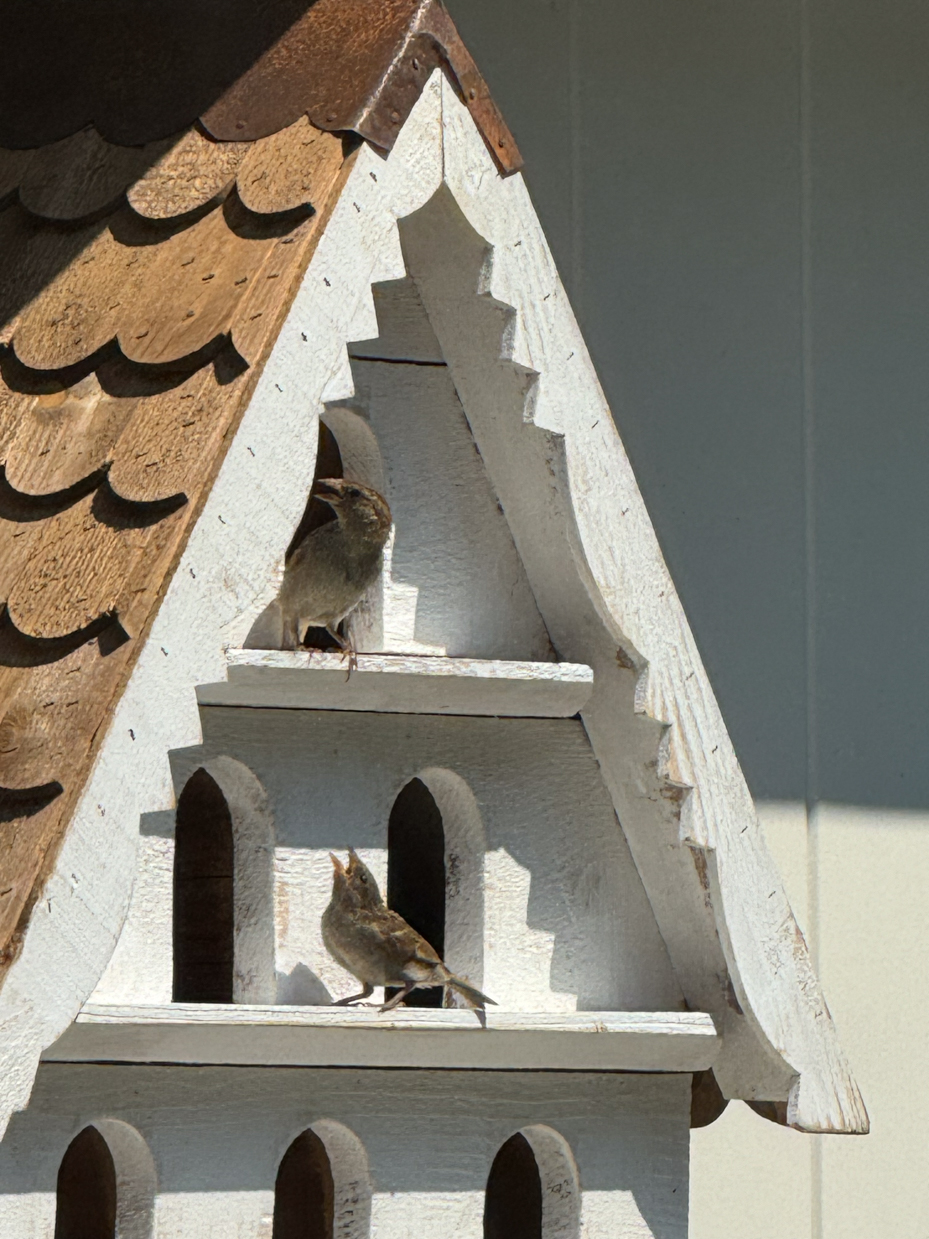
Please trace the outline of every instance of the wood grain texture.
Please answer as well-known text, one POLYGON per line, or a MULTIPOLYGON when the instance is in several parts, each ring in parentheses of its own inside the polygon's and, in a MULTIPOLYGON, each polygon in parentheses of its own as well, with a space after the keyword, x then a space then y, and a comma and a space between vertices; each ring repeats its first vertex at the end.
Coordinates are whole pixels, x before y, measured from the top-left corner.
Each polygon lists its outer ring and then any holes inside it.
MULTIPOLYGON (((302 174, 303 211, 280 215, 273 185, 265 185, 263 202, 275 210, 271 222, 228 193, 244 151, 240 143, 217 144, 194 130, 144 151, 111 148, 89 130, 35 156, 0 154, 0 200, 18 187, 21 199, 0 212, 0 339, 13 342, 14 352, 0 348, 0 619, 0 810, 0 965, 12 962, 118 698, 227 447, 265 355, 346 176, 340 140, 308 143, 313 152, 302 174), (47 803, 19 802, 3 789, 32 789, 56 783, 64 792, 47 803), (129 184, 130 193, 105 220, 62 227, 51 219, 77 219, 120 198, 129 184), (245 305, 247 362, 227 339, 245 305)), ((296 191, 284 178, 289 207, 296 191)))
POLYGON ((342 138, 316 129, 305 116, 277 133, 249 145, 237 175, 237 184, 240 198, 250 210, 260 213, 271 213, 290 210, 318 198, 324 199, 327 191, 342 165, 342 138))
MULTIPOLYGON (((40 370, 62 369, 89 357, 116 336, 121 318, 143 298, 151 267, 158 261, 160 245, 124 245, 116 241, 109 225, 101 230, 90 225, 84 230, 87 244, 69 262, 58 234, 17 213, 18 232, 28 237, 26 255, 41 269, 37 273, 38 288, 22 291, 30 294, 14 336, 16 355, 25 366, 40 370), (46 269, 54 265, 58 272, 43 280, 46 269)), ((14 246, 19 240, 18 236, 9 239, 14 246)))
POLYGON ((150 503, 184 493, 194 484, 201 461, 215 451, 227 430, 235 405, 233 394, 246 367, 228 347, 213 363, 196 371, 176 386, 138 397, 134 403, 135 415, 116 442, 111 453, 110 484, 121 498, 142 503, 150 503))
POLYGON ((140 235, 124 213, 90 240, 86 250, 34 297, 16 327, 13 340, 18 359, 33 369, 52 370, 75 365, 116 338, 126 358, 145 364, 161 364, 193 355, 221 334, 232 332, 247 356, 253 357, 265 337, 264 322, 291 284, 317 234, 322 215, 309 215, 277 235, 268 235, 234 196, 186 229, 169 235, 160 242, 143 229, 140 235))
POLYGON ((0 684, 6 709, 0 731, 9 719, 10 750, 0 756, 0 773, 6 787, 33 787, 54 779, 61 783, 65 793, 37 812, 26 812, 7 818, 0 843, 0 964, 9 964, 21 947, 23 914, 37 899, 36 874, 53 861, 63 822, 67 820, 77 780, 93 752, 107 706, 127 664, 133 646, 127 644, 102 658, 97 641, 86 643, 63 658, 35 667, 0 667, 0 684))
POLYGON ((149 165, 164 153, 171 140, 139 146, 118 146, 105 142, 93 128, 88 128, 58 142, 39 148, 25 166, 19 186, 20 203, 31 213, 51 219, 76 220, 115 204, 149 165))
POLYGON ((259 214, 274 214, 325 198, 329 183, 342 164, 342 137, 317 129, 303 117, 279 132, 252 142, 216 141, 196 126, 170 138, 137 147, 118 146, 102 139, 92 127, 45 147, 27 151, 0 149, 0 202, 17 191, 20 204, 32 215, 60 221, 77 221, 118 205, 123 195, 137 215, 153 220, 167 220, 194 212, 226 194, 236 184, 249 210, 259 214))
POLYGON ((67 229, 57 228, 31 215, 17 202, 0 212, 0 298, 0 343, 9 343, 22 312, 75 262, 84 264, 92 256, 88 252, 100 230, 100 225, 86 224, 67 229))
POLYGON ((181 135, 166 152, 129 186, 127 196, 129 204, 138 214, 153 219, 169 219, 198 209, 231 187, 249 144, 236 142, 220 143, 208 138, 196 128, 191 128, 181 135))
POLYGON ((9 393, 11 410, 17 396, 19 419, 5 452, 6 478, 11 487, 25 495, 49 496, 79 485, 81 481, 102 468, 110 458, 113 445, 131 415, 134 402, 110 396, 102 389, 97 375, 93 371, 70 388, 45 394, 9 393))
POLYGON ((327 158, 332 161, 328 166, 320 164, 320 174, 327 187, 325 195, 317 198, 315 212, 269 250, 263 270, 250 288, 231 331, 232 341, 242 357, 252 364, 271 346, 314 251, 341 196, 355 163, 355 156, 351 155, 334 168, 336 153, 333 145, 327 147, 327 158))
POLYGON ((68 636, 104 615, 114 613, 134 559, 144 548, 149 531, 124 526, 115 514, 105 513, 106 500, 96 491, 44 522, 17 580, 12 582, 8 599, 9 614, 20 633, 47 639, 68 636))

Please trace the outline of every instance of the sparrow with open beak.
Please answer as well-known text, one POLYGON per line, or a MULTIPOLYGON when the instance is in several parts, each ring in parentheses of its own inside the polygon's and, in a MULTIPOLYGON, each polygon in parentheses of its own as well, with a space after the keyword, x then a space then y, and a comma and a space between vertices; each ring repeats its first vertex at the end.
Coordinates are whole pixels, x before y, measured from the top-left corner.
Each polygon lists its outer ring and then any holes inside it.
POLYGON ((340 1000, 336 1005, 349 1005, 369 997, 376 986, 401 986, 401 990, 380 1008, 382 1012, 391 1010, 416 988, 449 986, 463 996, 472 1006, 482 1008, 495 1002, 466 981, 452 974, 432 946, 397 913, 384 904, 374 877, 353 850, 349 850, 349 862, 344 866, 336 855, 330 853, 334 868, 332 897, 322 917, 322 933, 325 946, 334 959, 364 985, 361 993, 340 1000))

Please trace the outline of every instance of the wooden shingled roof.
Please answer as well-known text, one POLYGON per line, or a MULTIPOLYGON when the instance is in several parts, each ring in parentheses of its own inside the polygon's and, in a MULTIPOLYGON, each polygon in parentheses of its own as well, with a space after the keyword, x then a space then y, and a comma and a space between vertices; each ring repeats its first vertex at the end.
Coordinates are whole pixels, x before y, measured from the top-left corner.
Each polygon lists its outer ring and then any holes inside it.
POLYGON ((503 173, 518 167, 518 153, 439 0, 228 0, 220 22, 209 0, 127 5, 121 0, 50 4, 11 0, 4 17, 7 63, 0 89, 0 685, 0 965, 12 960, 121 693, 270 347, 349 171, 360 138, 388 150, 433 68, 443 66, 472 110, 503 173))

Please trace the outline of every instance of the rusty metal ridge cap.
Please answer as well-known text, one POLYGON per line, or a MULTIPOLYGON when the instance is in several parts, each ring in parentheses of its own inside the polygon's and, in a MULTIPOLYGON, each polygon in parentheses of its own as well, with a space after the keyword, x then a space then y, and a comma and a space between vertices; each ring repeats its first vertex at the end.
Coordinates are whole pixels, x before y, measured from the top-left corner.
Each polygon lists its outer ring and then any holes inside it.
POLYGON ((470 111, 502 175, 511 175, 523 165, 513 138, 441 0, 318 0, 200 119, 204 128, 219 141, 250 141, 278 131, 305 114, 317 128, 333 131, 352 130, 382 150, 390 150, 435 67, 442 68, 470 111))
POLYGON ((422 17, 423 30, 434 38, 444 54, 445 64, 449 77, 472 116, 486 143, 502 175, 510 175, 523 168, 523 161, 514 138, 492 96, 489 87, 468 50, 442 0, 427 0, 422 17))
POLYGON ((408 116, 432 70, 437 67, 442 68, 471 114, 501 174, 506 177, 522 169, 523 162, 513 136, 442 0, 423 0, 397 53, 386 67, 379 83, 373 90, 353 128, 360 135, 385 150, 391 149, 399 131, 408 116))

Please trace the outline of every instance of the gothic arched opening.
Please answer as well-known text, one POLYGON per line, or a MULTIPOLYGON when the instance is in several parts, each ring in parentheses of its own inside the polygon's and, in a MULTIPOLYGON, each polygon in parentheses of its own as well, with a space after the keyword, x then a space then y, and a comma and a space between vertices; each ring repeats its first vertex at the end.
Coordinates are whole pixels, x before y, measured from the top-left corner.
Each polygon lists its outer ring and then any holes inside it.
POLYGON ((225 1003, 233 1002, 235 917, 234 912, 234 836, 229 806, 217 783, 202 767, 190 777, 179 798, 176 816, 173 913, 174 969, 173 1001, 180 1002, 225 1003))
MULTIPOLYGON (((388 822, 388 862, 387 903, 424 937, 443 958, 445 946, 446 889, 445 836, 442 815, 429 789, 421 779, 414 778, 404 786, 395 800, 388 822)), ((430 989, 414 990, 405 1001, 406 1005, 418 1007, 442 1007, 443 991, 440 986, 430 989)), ((387 990, 388 996, 397 991, 387 990)))
MULTIPOLYGON (((303 540, 315 530, 337 518, 334 510, 318 496, 318 484, 321 479, 342 478, 344 473, 342 458, 336 437, 321 419, 319 425, 316 464, 313 483, 304 513, 287 549, 285 561, 289 560, 303 540)), ((306 631, 304 644, 314 649, 337 650, 341 647, 324 628, 311 628, 306 631)))
POLYGON ((542 1225, 543 1209, 541 1176, 533 1149, 524 1135, 518 1131, 504 1143, 495 1156, 487 1182, 484 1215, 484 1239, 542 1239, 543 1233, 542 1225))
POLYGON ((88 1126, 77 1135, 68 1147, 60 1164, 57 1181, 55 1226, 54 1239, 116 1239, 117 1185, 115 1165, 106 1140, 94 1126, 88 1126))
POLYGON ((334 1185, 332 1169, 325 1144, 313 1130, 307 1129, 292 1142, 280 1162, 275 1187, 272 1239, 332 1239, 334 1232, 334 1185))

